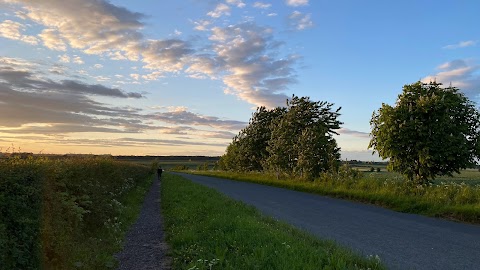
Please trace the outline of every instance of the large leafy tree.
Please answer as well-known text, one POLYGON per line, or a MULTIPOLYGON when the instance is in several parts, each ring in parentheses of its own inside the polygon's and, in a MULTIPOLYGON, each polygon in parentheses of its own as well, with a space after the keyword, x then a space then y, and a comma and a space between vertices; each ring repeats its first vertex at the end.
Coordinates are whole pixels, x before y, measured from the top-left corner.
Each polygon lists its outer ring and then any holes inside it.
POLYGON ((402 173, 411 181, 421 184, 427 183, 438 175, 450 175, 475 163, 475 159, 479 156, 478 139, 479 141, 480 115, 474 104, 454 87, 442 88, 442 84, 434 82, 428 83, 417 82, 403 87, 403 92, 399 95, 395 106, 384 104, 378 111, 374 112, 370 123, 372 128, 369 148, 373 148, 383 159, 390 158, 389 169, 402 173))
POLYGON ((252 171, 271 170, 278 173, 294 174, 308 178, 318 176, 321 172, 337 167, 340 156, 339 149, 333 136, 341 123, 337 120, 339 109, 333 112, 331 103, 323 102, 315 102, 306 97, 301 98, 293 96, 291 100, 287 100, 287 108, 277 108, 269 110, 264 107, 259 107, 250 120, 249 125, 241 131, 233 140, 220 160, 220 167, 227 170, 240 171, 252 171))
POLYGON ((224 169, 239 171, 258 171, 263 170, 268 155, 267 148, 268 142, 271 137, 271 126, 279 120, 285 113, 287 109, 278 107, 271 110, 269 110, 262 106, 257 108, 249 122, 248 126, 241 130, 237 136, 235 136, 232 142, 228 147, 225 155, 222 157, 221 162, 224 169))
POLYGON ((308 178, 318 176, 320 172, 331 169, 332 165, 337 166, 340 156, 339 149, 333 136, 340 127, 341 122, 338 119, 340 107, 336 111, 332 110, 333 104, 325 102, 316 102, 312 101, 307 97, 301 97, 293 96, 291 100, 287 100, 287 111, 283 117, 281 117, 279 122, 272 126, 272 135, 267 148, 269 155, 267 162, 270 169, 278 174, 281 173, 293 174, 308 178))

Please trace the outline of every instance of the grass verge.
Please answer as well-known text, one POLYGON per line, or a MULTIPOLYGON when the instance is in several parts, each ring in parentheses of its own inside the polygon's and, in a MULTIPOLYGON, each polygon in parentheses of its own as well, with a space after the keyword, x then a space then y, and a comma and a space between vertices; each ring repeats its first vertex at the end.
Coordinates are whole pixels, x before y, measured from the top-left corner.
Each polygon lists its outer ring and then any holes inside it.
POLYGON ((191 182, 179 176, 169 174, 165 174, 162 180, 162 212, 164 216, 167 240, 171 248, 174 269, 350 269, 386 269, 377 258, 362 258, 330 241, 323 241, 290 226, 262 215, 254 208, 228 198, 214 190, 191 182))
POLYGON ((377 205, 401 212, 412 213, 471 223, 480 224, 480 185, 474 186, 452 183, 429 186, 413 186, 403 181, 391 179, 374 179, 370 178, 350 179, 346 177, 326 177, 312 181, 290 180, 277 180, 275 176, 262 173, 244 173, 213 171, 188 171, 188 173, 204 175, 273 186, 305 192, 312 193, 368 203, 377 205))
POLYGON ((69 264, 75 266, 75 269, 116 269, 118 266, 118 262, 113 255, 121 250, 123 246, 123 241, 127 232, 137 219, 142 207, 145 195, 149 190, 153 181, 153 176, 149 176, 142 181, 135 187, 122 197, 118 202, 122 209, 113 220, 109 219, 105 220, 103 228, 83 241, 77 242, 69 264))

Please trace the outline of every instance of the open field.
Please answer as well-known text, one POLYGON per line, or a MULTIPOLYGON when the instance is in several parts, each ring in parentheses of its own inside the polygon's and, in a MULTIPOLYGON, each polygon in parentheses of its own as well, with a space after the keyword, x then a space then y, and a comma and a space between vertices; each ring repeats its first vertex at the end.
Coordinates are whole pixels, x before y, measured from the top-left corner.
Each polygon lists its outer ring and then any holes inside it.
POLYGON ((0 159, 0 262, 0 269, 114 269, 116 265, 113 254, 121 249, 123 234, 136 219, 145 193, 150 185, 152 178, 151 167, 104 158, 81 157, 52 159, 29 157, 12 157, 0 159))
POLYGON ((115 159, 119 160, 132 162, 146 165, 150 165, 153 161, 157 163, 164 169, 169 170, 178 166, 184 166, 189 169, 194 170, 203 165, 208 164, 209 168, 213 169, 214 164, 219 160, 219 157, 195 156, 116 156, 115 159))
POLYGON ((212 189, 191 182, 179 176, 169 174, 165 174, 162 180, 162 205, 167 235, 167 239, 172 249, 173 263, 174 269, 385 269, 376 258, 365 259, 358 256, 345 249, 339 247, 332 242, 319 240, 292 227, 261 215, 257 210, 240 202, 232 200, 212 189))
MULTIPOLYGON (((300 179, 278 179, 273 175, 262 173, 241 173, 217 171, 190 171, 189 173, 218 177, 235 180, 257 183, 324 195, 375 204, 398 211, 445 218, 455 220, 480 224, 480 185, 457 184, 451 181, 445 184, 438 184, 430 186, 414 186, 401 179, 385 178, 388 173, 366 173, 355 177, 349 174, 326 174, 322 177, 313 181, 304 181, 300 179)), ((471 172, 472 176, 477 173, 471 172)))

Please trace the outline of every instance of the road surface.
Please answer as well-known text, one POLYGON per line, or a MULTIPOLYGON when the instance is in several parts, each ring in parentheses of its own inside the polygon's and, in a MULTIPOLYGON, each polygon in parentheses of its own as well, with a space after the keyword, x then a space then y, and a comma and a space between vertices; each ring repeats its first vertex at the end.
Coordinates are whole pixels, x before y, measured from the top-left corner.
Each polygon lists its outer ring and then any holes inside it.
POLYGON ((324 239, 332 239, 364 256, 377 254, 389 269, 480 269, 480 226, 459 223, 417 215, 401 213, 375 206, 279 188, 249 183, 195 175, 179 174, 192 181, 215 189, 233 198, 254 206, 263 213, 296 226, 324 239))

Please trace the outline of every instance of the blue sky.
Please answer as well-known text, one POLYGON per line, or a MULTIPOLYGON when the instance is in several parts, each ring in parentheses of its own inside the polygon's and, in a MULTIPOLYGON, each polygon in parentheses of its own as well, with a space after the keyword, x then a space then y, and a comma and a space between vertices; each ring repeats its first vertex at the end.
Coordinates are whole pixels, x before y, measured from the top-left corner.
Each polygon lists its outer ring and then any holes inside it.
POLYGON ((367 148, 370 130, 369 121, 372 113, 384 103, 393 104, 403 85, 422 80, 426 82, 433 80, 458 87, 476 103, 480 92, 478 12, 480 1, 314 1, 310 0, 254 1, 229 0, 217 1, 185 0, 181 1, 73 0, 0 0, 0 132, 0 147, 3 151, 20 148, 28 152, 152 155, 221 155, 232 138, 247 122, 257 106, 281 106, 293 94, 330 102, 341 107, 343 126, 337 139, 344 159, 378 160, 367 148))

